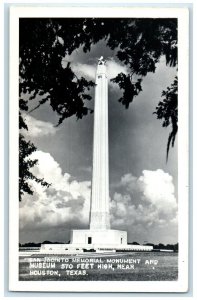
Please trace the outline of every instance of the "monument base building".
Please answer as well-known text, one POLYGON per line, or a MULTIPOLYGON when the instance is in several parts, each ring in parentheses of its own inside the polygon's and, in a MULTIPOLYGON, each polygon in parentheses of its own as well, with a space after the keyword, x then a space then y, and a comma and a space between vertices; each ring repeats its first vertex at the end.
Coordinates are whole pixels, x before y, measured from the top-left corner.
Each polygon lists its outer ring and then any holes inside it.
MULTIPOLYGON (((41 247, 40 252, 47 254, 64 254, 92 252, 100 253, 115 252, 122 252, 143 251, 152 251, 154 246, 134 245, 127 245, 127 231, 121 231, 117 230, 101 231, 93 232, 90 230, 74 230, 74 235, 77 241, 73 240, 70 244, 42 244, 41 247)), ((73 231, 70 235, 72 236, 73 231)))
POLYGON ((119 249, 121 247, 125 248, 123 247, 127 246, 127 231, 111 230, 112 229, 106 230, 102 230, 96 229, 98 230, 85 229, 87 230, 73 230, 71 231, 70 240, 70 244, 44 244, 41 246, 41 250, 49 250, 77 251, 84 252, 89 251, 93 251, 98 252, 98 250, 112 250, 119 249))
MULTIPOLYGON (((127 245, 127 232, 125 231, 109 229, 97 229, 99 228, 92 229, 90 226, 90 229, 85 229, 71 230, 70 235, 70 244, 42 244, 40 251, 47 254, 53 253, 62 254, 90 252, 103 253, 109 252, 144 251, 152 251, 154 246, 138 245, 127 245)), ((96 222, 95 225, 96 228, 96 222)))
POLYGON ((137 245, 127 245, 127 231, 111 230, 113 229, 105 230, 93 230, 87 229, 85 230, 73 230, 72 229, 70 239, 71 237, 70 244, 41 244, 41 251, 48 254, 53 253, 60 253, 64 254, 68 253, 75 253, 94 252, 99 253, 114 252, 149 251, 153 251, 153 246, 137 245))

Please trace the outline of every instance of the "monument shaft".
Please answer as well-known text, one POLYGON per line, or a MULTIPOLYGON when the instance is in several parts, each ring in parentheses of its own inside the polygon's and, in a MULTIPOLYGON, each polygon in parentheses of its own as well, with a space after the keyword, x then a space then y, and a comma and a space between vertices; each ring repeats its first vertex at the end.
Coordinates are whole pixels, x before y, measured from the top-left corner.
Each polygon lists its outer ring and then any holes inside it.
POLYGON ((94 117, 94 129, 93 152, 93 164, 92 185, 91 198, 90 221, 90 229, 99 229, 101 230, 110 228, 109 215, 109 163, 108 156, 109 158, 108 147, 108 82, 106 72, 106 66, 102 60, 98 65, 97 69, 96 78, 95 96, 94 117))

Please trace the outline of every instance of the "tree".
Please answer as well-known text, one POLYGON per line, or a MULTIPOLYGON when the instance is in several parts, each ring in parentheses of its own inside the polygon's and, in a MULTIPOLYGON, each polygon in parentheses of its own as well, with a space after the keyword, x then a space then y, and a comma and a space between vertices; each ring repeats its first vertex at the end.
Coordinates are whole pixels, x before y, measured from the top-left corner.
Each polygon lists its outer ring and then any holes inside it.
MULTIPOLYGON (((59 118, 58 125, 62 123, 64 119, 74 115, 79 119, 91 112, 86 103, 92 99, 89 93, 89 89, 95 84, 82 77, 78 78, 72 69, 72 65, 68 62, 63 65, 63 60, 66 55, 70 55, 75 50, 82 46, 84 52, 90 51, 91 45, 96 43, 101 40, 105 40, 107 47, 113 50, 115 49, 117 58, 128 67, 130 72, 126 75, 122 73, 112 80, 118 84, 123 91, 123 96, 118 100, 127 108, 142 90, 142 81, 148 72, 155 72, 157 63, 163 55, 166 60, 166 64, 173 67, 177 65, 177 19, 147 19, 79 18, 74 19, 70 18, 63 19, 33 18, 20 18, 19 55, 20 55, 19 66, 19 70, 20 80, 19 84, 20 110, 20 123, 25 128, 25 123, 22 116, 22 112, 29 110, 29 102, 33 101, 39 97, 39 103, 34 106, 34 110, 48 101, 52 109, 58 114, 59 118), (24 95, 29 95, 29 100, 24 102, 24 95)), ((169 136, 167 146, 167 156, 169 151, 170 146, 173 146, 178 128, 177 123, 177 109, 175 102, 177 91, 174 84, 161 95, 166 98, 159 103, 155 112, 158 119, 164 119, 163 126, 166 127, 172 124, 172 130, 169 136)), ((20 138, 21 147, 33 147, 24 143, 24 139, 20 138)), ((30 193, 28 189, 24 190, 24 186, 20 184, 20 191, 30 193)), ((31 165, 23 164, 22 166, 28 170, 31 165)))
POLYGON ((19 188, 19 201, 21 201, 24 193, 27 193, 31 195, 33 194, 33 191, 29 183, 29 179, 34 180, 38 183, 39 183, 43 186, 48 187, 51 185, 42 179, 44 178, 37 178, 36 176, 32 175, 34 174, 29 170, 38 163, 38 159, 30 159, 29 157, 35 150, 36 152, 36 147, 29 141, 25 140, 23 135, 21 133, 19 136, 19 188))
MULTIPOLYGON (((38 162, 38 160, 29 158, 29 157, 32 153, 36 151, 36 148, 32 142, 24 140, 26 139, 24 137, 20 132, 19 137, 19 201, 21 201, 24 194, 25 193, 31 194, 32 196, 33 192, 29 183, 29 179, 33 180, 39 183, 43 186, 48 187, 51 185, 42 179, 44 178, 38 178, 31 173, 31 168, 35 166, 38 162)), ((19 112, 19 129, 23 129, 28 130, 28 128, 21 114, 21 112, 19 112)), ((20 99, 19 105, 21 110, 27 110, 27 108, 26 101, 20 99)))
POLYGON ((129 243, 132 245, 141 245, 139 243, 134 241, 135 242, 129 243))
POLYGON ((162 92, 162 97, 164 97, 163 101, 160 101, 157 106, 155 111, 154 114, 156 114, 158 119, 164 119, 162 125, 164 127, 168 127, 171 123, 172 129, 172 130, 170 134, 169 135, 167 144, 166 161, 168 158, 168 156, 170 145, 173 147, 175 142, 176 135, 178 130, 178 79, 176 76, 174 81, 170 87, 167 87, 167 90, 162 92))

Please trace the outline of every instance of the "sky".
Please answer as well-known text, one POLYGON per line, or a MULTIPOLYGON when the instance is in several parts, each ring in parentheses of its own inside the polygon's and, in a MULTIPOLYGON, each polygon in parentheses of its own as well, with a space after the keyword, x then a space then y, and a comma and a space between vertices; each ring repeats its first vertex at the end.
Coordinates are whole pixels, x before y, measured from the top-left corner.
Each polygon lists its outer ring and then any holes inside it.
MULTIPOLYGON (((176 74, 176 68, 166 67, 165 58, 162 56, 155 73, 150 73, 143 79, 142 86, 143 90, 134 100, 127 110, 118 100, 122 94, 118 86, 109 80, 121 72, 128 73, 128 69, 116 58, 115 53, 107 48, 103 40, 97 44, 92 46, 90 52, 85 54, 80 48, 71 55, 64 58, 63 67, 70 60, 73 71, 79 76, 83 76, 94 81, 96 72, 97 60, 102 54, 106 60, 109 89, 108 99, 109 105, 109 153, 110 213, 111 228, 128 231, 128 242, 174 243, 178 242, 177 229, 178 200, 177 195, 178 168, 177 159, 177 139, 174 148, 170 149, 168 162, 166 164, 166 149, 169 129, 163 128, 161 123, 153 113, 158 103, 161 99, 161 94, 164 89, 171 84, 176 74)), ((29 130, 23 134, 37 146, 37 151, 32 154, 32 158, 38 158, 40 163, 31 170, 34 174, 52 184, 49 188, 45 188, 30 180, 34 192, 33 196, 26 194, 20 204, 20 242, 42 242, 46 240, 61 242, 68 242, 70 229, 79 229, 88 228, 89 218, 92 166, 93 126, 93 114, 86 116, 80 121, 73 117, 66 119, 59 127, 55 127, 58 121, 58 117, 52 110, 49 104, 46 104, 25 117, 29 130)), ((90 92, 93 98, 87 105, 93 109, 94 103, 94 87, 90 92)))

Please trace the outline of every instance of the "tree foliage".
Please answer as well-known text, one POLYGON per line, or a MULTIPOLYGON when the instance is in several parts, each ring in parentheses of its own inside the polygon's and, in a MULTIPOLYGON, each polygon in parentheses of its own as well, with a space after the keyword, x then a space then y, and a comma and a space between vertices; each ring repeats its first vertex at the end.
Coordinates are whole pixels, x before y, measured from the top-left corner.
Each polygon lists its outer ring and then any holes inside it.
MULTIPOLYGON (((34 144, 29 141, 26 141, 23 135, 20 132, 19 137, 19 201, 21 201, 24 194, 25 193, 27 193, 31 195, 33 194, 33 190, 32 190, 30 185, 29 182, 30 179, 35 181, 45 187, 49 187, 51 185, 50 184, 46 182, 42 177, 42 179, 35 177, 31 171, 31 168, 35 166, 38 162, 38 161, 39 160, 30 158, 31 154, 36 151, 36 148, 34 144)), ((28 129, 28 127, 24 120, 22 116, 21 111, 27 111, 28 110, 27 101, 20 99, 19 104, 20 111, 19 112, 19 129, 29 130, 28 129)))
POLYGON ((132 82, 131 75, 127 75, 123 73, 119 73, 116 78, 112 79, 112 82, 118 83, 121 90, 122 88, 123 92, 123 95, 118 101, 122 103, 126 108, 128 108, 130 103, 133 101, 134 97, 136 97, 142 89, 141 84, 142 79, 138 79, 137 82, 132 82))
POLYGON ((19 53, 20 57, 20 64, 19 68, 20 80, 20 97, 27 93, 31 93, 29 100, 33 100, 39 95, 41 99, 38 106, 43 104, 48 101, 55 112, 60 116, 59 120, 59 124, 66 118, 75 115, 80 118, 87 114, 89 109, 85 105, 85 100, 92 100, 88 92, 90 88, 95 84, 91 81, 87 81, 84 77, 79 78, 73 73, 69 62, 63 69, 62 60, 66 54, 70 54, 81 45, 81 40, 78 35, 83 25, 83 19, 76 19, 74 23, 69 19, 20 19, 20 36, 19 41, 20 45, 20 49, 19 53))
MULTIPOLYGON (((82 77, 78 78, 72 69, 72 65, 69 61, 65 62, 65 56, 71 54, 80 47, 86 52, 90 51, 92 45, 102 40, 106 40, 106 45, 111 49, 116 51, 116 56, 130 70, 128 75, 121 73, 111 80, 117 83, 123 91, 123 96, 118 100, 127 108, 134 99, 142 90, 142 79, 150 72, 155 72, 157 64, 162 56, 165 56, 166 64, 173 67, 177 65, 177 19, 157 19, 101 18, 50 18, 20 18, 19 53, 19 74, 20 80, 19 84, 20 112, 19 119, 21 128, 27 128, 22 116, 22 111, 29 111, 29 102, 34 103, 39 96, 39 103, 36 102, 34 109, 47 102, 59 117, 58 126, 64 121, 64 119, 74 115, 79 119, 91 112, 86 103, 92 99, 88 91, 95 83, 82 77), (29 100, 25 101, 23 96, 29 94, 29 100)), ((167 148, 167 156, 169 151, 169 147, 174 145, 175 138, 177 131, 177 108, 174 98, 175 89, 172 85, 161 95, 166 98, 158 104, 155 112, 158 119, 164 119, 163 127, 171 125, 172 130, 168 139, 167 148)), ((26 151, 26 147, 34 151, 34 145, 25 143, 24 137, 20 137, 20 151, 26 151)), ((22 159, 25 159, 25 155, 21 155, 21 167, 28 171, 32 163, 22 163, 22 159)), ((21 182, 22 182, 20 177, 20 188, 22 195, 24 191, 31 193, 21 182)))
POLYGON ((124 89, 128 91, 122 96, 126 99, 121 102, 127 107, 131 103, 135 94, 141 92, 141 80, 149 72, 155 72, 156 66, 161 56, 165 56, 167 65, 174 66, 177 64, 177 19, 118 19, 108 18, 68 19, 54 19, 20 19, 20 95, 27 92, 32 93, 30 99, 32 100, 38 95, 42 96, 41 104, 49 100, 52 109, 61 116, 61 121, 70 116, 76 114, 79 119, 88 113, 88 109, 85 105, 84 100, 92 100, 88 93, 89 88, 93 86, 93 82, 89 81, 84 78, 77 78, 72 71, 70 64, 63 68, 62 60, 65 56, 71 54, 82 45, 84 52, 90 51, 92 45, 103 39, 106 39, 106 45, 112 50, 117 49, 117 57, 121 61, 129 68, 130 73, 127 79, 122 75, 119 74, 114 80, 122 88, 122 81, 124 81, 124 89), (137 90, 131 80, 133 74, 139 77, 137 90), (130 101, 127 92, 131 94, 130 101))
POLYGON ((32 196, 33 192, 29 183, 29 180, 33 180, 45 187, 49 187, 51 185, 42 179, 44 178, 38 178, 31 173, 31 168, 35 166, 38 162, 38 160, 36 159, 29 158, 30 155, 35 151, 36 151, 36 147, 29 141, 25 140, 23 135, 21 133, 19 136, 19 188, 19 201, 21 201, 24 194, 25 193, 31 194, 32 196))
POLYGON ((168 159, 169 149, 170 149, 170 145, 174 146, 176 136, 178 129, 178 80, 176 76, 174 80, 174 81, 170 87, 166 87, 168 89, 162 92, 162 97, 164 97, 164 99, 158 103, 158 105, 154 114, 157 114, 157 118, 163 120, 162 126, 167 128, 170 124, 172 128, 172 130, 169 135, 167 145, 166 161, 168 159))

